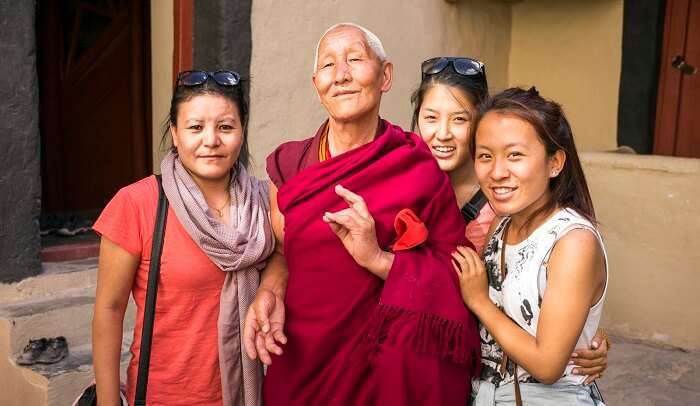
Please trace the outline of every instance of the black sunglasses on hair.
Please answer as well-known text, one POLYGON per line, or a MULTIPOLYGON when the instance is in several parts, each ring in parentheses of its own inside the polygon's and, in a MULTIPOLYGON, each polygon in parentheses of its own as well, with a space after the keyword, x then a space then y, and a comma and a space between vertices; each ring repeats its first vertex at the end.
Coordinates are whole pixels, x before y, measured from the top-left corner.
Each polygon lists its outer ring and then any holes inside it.
POLYGON ((424 61, 421 65, 422 79, 424 79, 428 76, 442 72, 450 63, 458 74, 470 77, 478 77, 485 78, 485 67, 482 62, 474 59, 463 57, 436 57, 424 61))
POLYGON ((222 86, 237 86, 240 82, 240 76, 237 72, 222 70, 214 72, 210 72, 197 70, 191 70, 187 71, 179 72, 177 81, 178 85, 191 86, 195 86, 203 84, 211 77, 216 83, 222 86))

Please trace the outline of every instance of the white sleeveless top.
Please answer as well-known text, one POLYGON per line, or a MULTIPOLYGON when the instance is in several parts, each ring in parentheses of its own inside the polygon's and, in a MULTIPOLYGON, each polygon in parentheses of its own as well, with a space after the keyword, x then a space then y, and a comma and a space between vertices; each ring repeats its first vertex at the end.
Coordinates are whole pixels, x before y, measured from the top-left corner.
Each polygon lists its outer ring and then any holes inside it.
MULTIPOLYGON (((489 279, 489 295, 492 301, 521 327, 533 336, 536 336, 541 304, 547 282, 547 264, 555 243, 568 232, 574 229, 585 229, 595 234, 605 255, 606 283, 602 297, 590 310, 582 332, 578 340, 575 348, 588 348, 600 321, 608 283, 608 261, 601 235, 591 223, 572 209, 560 209, 523 241, 514 245, 507 245, 505 258, 507 275, 504 281, 501 280, 500 264, 504 228, 511 218, 502 219, 484 250, 484 259, 489 279)), ((498 386, 513 382, 514 366, 510 361, 504 377, 497 371, 503 356, 502 351, 491 335, 482 325, 480 329, 482 352, 482 370, 481 379, 486 380, 498 386)), ((575 365, 571 364, 566 367, 562 377, 556 383, 581 385, 587 377, 570 374, 575 365)), ((518 367, 519 382, 537 382, 524 368, 518 367)))

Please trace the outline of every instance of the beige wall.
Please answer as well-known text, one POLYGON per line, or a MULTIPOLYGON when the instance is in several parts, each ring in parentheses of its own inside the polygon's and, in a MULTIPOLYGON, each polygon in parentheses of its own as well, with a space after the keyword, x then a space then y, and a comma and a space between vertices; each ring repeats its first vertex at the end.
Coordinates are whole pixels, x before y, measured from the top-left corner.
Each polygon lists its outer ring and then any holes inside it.
POLYGON ((604 312, 603 325, 616 334, 692 349, 700 349, 700 309, 695 300, 700 282, 700 177, 700 160, 654 156, 625 155, 610 153, 582 153, 582 160, 606 243, 610 264, 610 284, 604 312))
POLYGON ((174 16, 173 1, 151 1, 151 75, 152 97, 152 149, 153 169, 155 173, 160 173, 160 162, 164 154, 160 147, 162 133, 161 126, 168 113, 172 89, 172 73, 174 46, 174 16))
POLYGON ((510 63, 508 81, 511 86, 527 86, 536 85, 542 95, 562 103, 570 121, 580 150, 610 150, 617 146, 617 121, 619 82, 621 63, 623 9, 623 0, 593 0, 589 1, 567 0, 526 0, 512 5, 512 25, 510 63))
POLYGON ((438 55, 470 55, 483 59, 489 66, 488 75, 493 88, 503 88, 507 82, 508 53, 510 37, 510 6, 503 2, 463 0, 453 4, 440 0, 403 0, 323 1, 291 0, 287 1, 255 0, 252 5, 251 17, 253 44, 251 66, 251 117, 249 139, 256 174, 264 176, 264 158, 281 142, 292 139, 301 139, 311 136, 325 117, 311 82, 314 49, 320 36, 326 28, 336 23, 350 21, 366 26, 381 38, 390 59, 395 65, 395 77, 393 88, 383 99, 381 114, 391 121, 406 127, 410 124, 410 95, 420 80, 419 67, 421 60, 438 55))

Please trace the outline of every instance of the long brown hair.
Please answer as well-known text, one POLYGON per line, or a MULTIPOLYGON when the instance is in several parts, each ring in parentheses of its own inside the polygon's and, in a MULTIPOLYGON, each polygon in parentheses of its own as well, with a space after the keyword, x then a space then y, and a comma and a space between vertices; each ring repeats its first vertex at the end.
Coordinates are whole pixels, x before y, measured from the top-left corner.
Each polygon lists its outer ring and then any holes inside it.
POLYGON ((534 87, 527 90, 518 87, 508 89, 488 99, 479 106, 472 130, 469 147, 472 157, 475 157, 476 139, 476 130, 484 116, 490 112, 516 117, 525 121, 532 125, 550 157, 560 150, 564 152, 566 156, 564 166, 558 176, 550 178, 549 185, 551 199, 531 216, 530 221, 539 215, 553 210, 555 206, 574 209, 593 224, 597 223, 592 201, 574 141, 572 130, 560 104, 542 97, 534 87))

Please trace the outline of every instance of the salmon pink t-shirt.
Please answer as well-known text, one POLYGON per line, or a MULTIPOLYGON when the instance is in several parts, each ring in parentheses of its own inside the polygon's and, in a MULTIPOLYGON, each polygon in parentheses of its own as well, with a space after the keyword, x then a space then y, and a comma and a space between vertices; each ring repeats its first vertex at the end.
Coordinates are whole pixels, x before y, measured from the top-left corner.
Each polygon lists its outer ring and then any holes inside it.
MULTIPOLYGON (((220 293, 226 276, 206 255, 189 236, 170 207, 167 218, 160 272, 152 344, 147 399, 148 406, 165 405, 221 405, 222 401, 220 370, 218 361, 217 328, 220 293)), ((127 392, 129 404, 133 404, 138 366, 145 299, 151 250, 151 243, 154 227, 158 196, 158 187, 155 177, 151 176, 121 189, 108 204, 94 225, 94 230, 133 255, 140 257, 140 262, 133 281, 132 292, 137 307, 130 361, 127 374, 127 392)))
POLYGON ((481 209, 475 219, 468 223, 465 232, 467 239, 474 244, 477 253, 481 254, 486 243, 486 239, 492 222, 496 215, 493 209, 487 201, 481 209))

